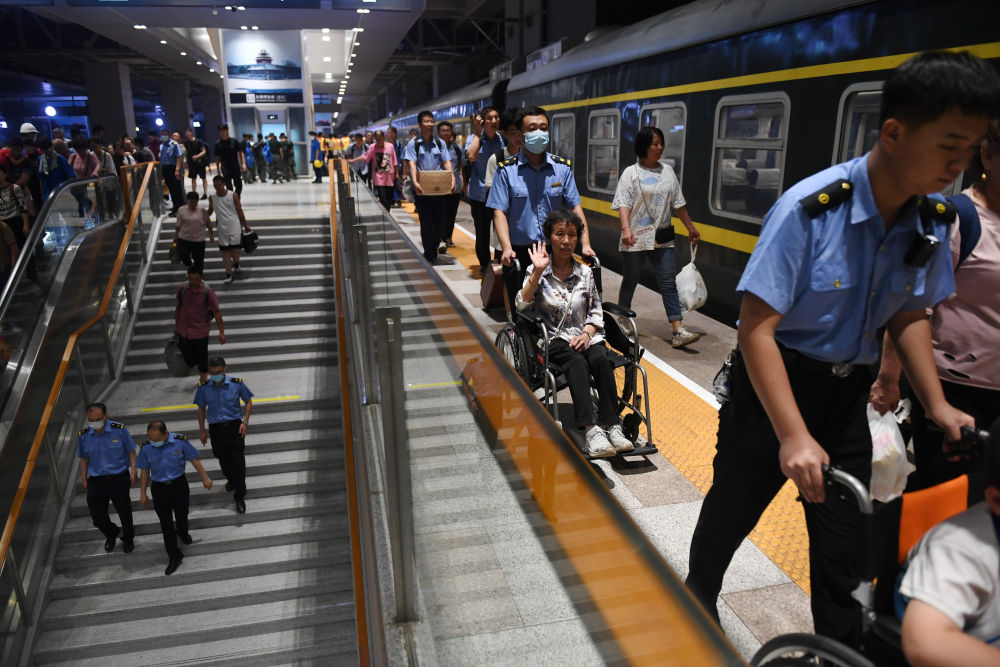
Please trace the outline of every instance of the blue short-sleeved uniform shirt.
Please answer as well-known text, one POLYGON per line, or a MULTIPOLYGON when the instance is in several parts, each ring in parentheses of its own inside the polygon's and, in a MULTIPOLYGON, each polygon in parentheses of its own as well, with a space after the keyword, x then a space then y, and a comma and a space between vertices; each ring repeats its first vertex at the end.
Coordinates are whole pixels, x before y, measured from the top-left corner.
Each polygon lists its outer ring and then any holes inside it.
POLYGON ((414 162, 418 171, 431 170, 444 170, 444 162, 450 159, 445 143, 441 139, 433 138, 429 141, 425 141, 419 136, 407 144, 404 150, 403 159, 414 162))
POLYGON ((171 139, 160 151, 160 159, 161 165, 176 165, 177 161, 180 156, 180 148, 179 144, 171 139))
MULTIPOLYGON (((480 150, 475 161, 470 162, 468 197, 477 201, 486 202, 488 191, 485 185, 485 180, 487 165, 489 158, 505 146, 499 133, 492 139, 488 138, 484 132, 480 137, 480 150)), ((468 150, 474 135, 470 135, 466 141, 465 150, 468 150)))
POLYGON ((186 462, 196 460, 199 456, 199 452, 182 434, 170 433, 167 441, 162 447, 155 447, 147 443, 140 450, 137 461, 137 467, 141 470, 149 470, 151 478, 157 482, 165 482, 175 479, 184 474, 186 462))
POLYGON ((127 428, 121 423, 108 420, 100 433, 89 427, 80 431, 78 441, 78 454, 79 458, 88 460, 87 471, 88 476, 101 476, 121 473, 129 467, 129 453, 135 449, 135 444, 127 428))
MULTIPOLYGON (((784 316, 774 334, 779 343, 821 361, 872 364, 878 359, 880 344, 878 333, 894 313, 931 307, 956 291, 948 243, 943 243, 923 268, 906 265, 903 258, 921 227, 915 197, 904 209, 894 226, 887 233, 872 196, 866 155, 815 174, 786 191, 765 217, 760 237, 736 290, 751 292, 784 316), (843 178, 851 182, 854 194, 846 201, 812 218, 803 210, 800 200, 843 178)), ((933 220, 933 234, 939 239, 949 239, 949 225, 933 220)))
POLYGON ((241 401, 246 404, 254 395, 242 380, 227 375, 221 384, 208 380, 197 389, 194 402, 197 406, 206 410, 207 423, 212 424, 236 420, 242 420, 243 416, 241 401))
POLYGON ((549 212, 563 208, 573 208, 581 203, 569 161, 546 153, 546 160, 538 171, 528 162, 524 150, 518 154, 516 164, 497 168, 486 206, 506 212, 511 244, 524 246, 544 239, 543 223, 549 212))

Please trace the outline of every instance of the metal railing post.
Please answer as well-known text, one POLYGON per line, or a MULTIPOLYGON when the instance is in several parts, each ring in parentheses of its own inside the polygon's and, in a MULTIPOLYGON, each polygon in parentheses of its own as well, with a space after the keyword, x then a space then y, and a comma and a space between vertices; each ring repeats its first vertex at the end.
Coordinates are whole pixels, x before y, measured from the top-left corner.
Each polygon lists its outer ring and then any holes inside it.
POLYGON ((360 331, 360 343, 362 351, 363 373, 362 384, 364 405, 379 404, 379 395, 375 388, 376 382, 372 324, 372 302, 370 288, 370 276, 368 268, 367 232, 359 225, 352 230, 355 237, 355 271, 353 277, 353 283, 356 299, 357 321, 360 331))
POLYGON ((385 444, 386 488, 389 537, 392 555, 396 622, 403 623, 416 621, 416 580, 414 546, 414 527, 409 444, 406 426, 406 412, 402 363, 401 311, 399 307, 380 307, 375 310, 375 338, 378 349, 381 396, 383 439, 385 444))
POLYGON ((26 596, 18 569, 13 546, 8 549, 3 566, 12 578, 16 598, 22 613, 23 621, 28 625, 32 625, 32 621, 31 606, 28 601, 26 596))

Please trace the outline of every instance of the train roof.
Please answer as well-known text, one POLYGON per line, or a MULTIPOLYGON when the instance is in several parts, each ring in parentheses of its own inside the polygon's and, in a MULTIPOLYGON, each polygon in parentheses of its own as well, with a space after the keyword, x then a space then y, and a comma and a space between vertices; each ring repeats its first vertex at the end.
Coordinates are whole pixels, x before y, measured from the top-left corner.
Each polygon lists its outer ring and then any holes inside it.
POLYGON ((511 78, 508 91, 519 90, 671 51, 748 32, 855 5, 868 4, 871 0, 699 0, 610 32, 577 46, 543 67, 518 74, 511 78))
POLYGON ((370 124, 370 127, 387 126, 400 119, 415 115, 425 108, 433 111, 448 108, 461 103, 491 98, 495 84, 491 84, 488 78, 480 80, 462 87, 434 100, 428 100, 418 106, 405 109, 391 118, 387 117, 378 120, 370 124))

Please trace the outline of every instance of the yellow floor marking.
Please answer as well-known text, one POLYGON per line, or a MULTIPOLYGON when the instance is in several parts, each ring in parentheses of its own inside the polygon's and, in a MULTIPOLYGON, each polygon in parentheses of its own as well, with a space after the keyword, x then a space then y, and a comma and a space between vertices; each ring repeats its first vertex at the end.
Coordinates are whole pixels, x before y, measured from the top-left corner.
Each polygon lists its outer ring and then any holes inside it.
POLYGON ((418 384, 409 384, 407 388, 416 389, 431 388, 435 388, 453 386, 457 386, 461 384, 461 381, 449 381, 445 382, 426 383, 418 384))
MULTIPOLYGON (((140 409, 141 413, 177 410, 186 409, 194 409, 198 406, 194 404, 185 404, 181 405, 177 405, 153 407, 140 409)), ((300 399, 300 395, 292 395, 288 396, 255 398, 252 399, 254 403, 261 403, 296 400, 300 399)))
MULTIPOLYGON (((643 360, 649 383, 654 443, 661 454, 704 495, 712 483, 718 416, 716 409, 655 366, 643 360)), ((808 594, 809 580, 808 536, 801 504, 796 499, 798 493, 793 483, 787 482, 764 513, 749 538, 771 560, 808 594)), ((455 247, 448 252, 469 270, 478 265, 474 250, 474 240, 463 234, 454 234, 455 247)), ((405 201, 403 208, 416 219, 413 205, 405 201)))

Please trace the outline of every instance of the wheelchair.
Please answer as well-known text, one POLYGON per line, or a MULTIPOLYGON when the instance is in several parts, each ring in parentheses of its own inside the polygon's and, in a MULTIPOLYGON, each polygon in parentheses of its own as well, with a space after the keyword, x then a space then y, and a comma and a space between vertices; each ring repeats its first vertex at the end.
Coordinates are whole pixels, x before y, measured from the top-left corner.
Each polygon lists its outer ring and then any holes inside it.
MULTIPOLYGON (((605 342, 608 356, 612 362, 619 393, 617 397, 618 416, 622 418, 622 433, 634 444, 634 449, 616 456, 645 456, 657 452, 652 440, 647 373, 639 363, 645 351, 639 344, 634 311, 602 300, 605 342), (645 435, 640 431, 644 425, 645 435), (641 378, 641 393, 638 385, 641 378)), ((562 427, 558 407, 557 393, 568 386, 564 368, 549 359, 549 324, 542 318, 532 313, 521 313, 510 304, 507 322, 496 336, 495 345, 503 356, 548 410, 558 425, 562 427)), ((600 263, 596 257, 579 258, 574 255, 574 260, 588 264, 594 272, 599 294, 601 292, 600 263)), ((519 276, 524 277, 516 258, 511 269, 519 276)), ((596 391, 591 377, 591 392, 596 404, 596 391)))
MULTIPOLYGON (((864 536, 865 550, 860 583, 851 595, 861 606, 863 653, 830 638, 802 633, 780 635, 765 643, 751 659, 751 666, 790 667, 800 665, 834 665, 841 667, 903 666, 908 664, 902 652, 901 612, 905 609, 896 595, 903 567, 910 550, 930 528, 982 500, 986 485, 984 475, 964 475, 928 488, 904 493, 902 497, 876 507, 870 499, 869 490, 857 478, 832 466, 824 465, 823 471, 826 487, 854 499, 865 519, 864 536)), ((990 432, 963 426, 962 439, 966 444, 985 443, 990 432)))

